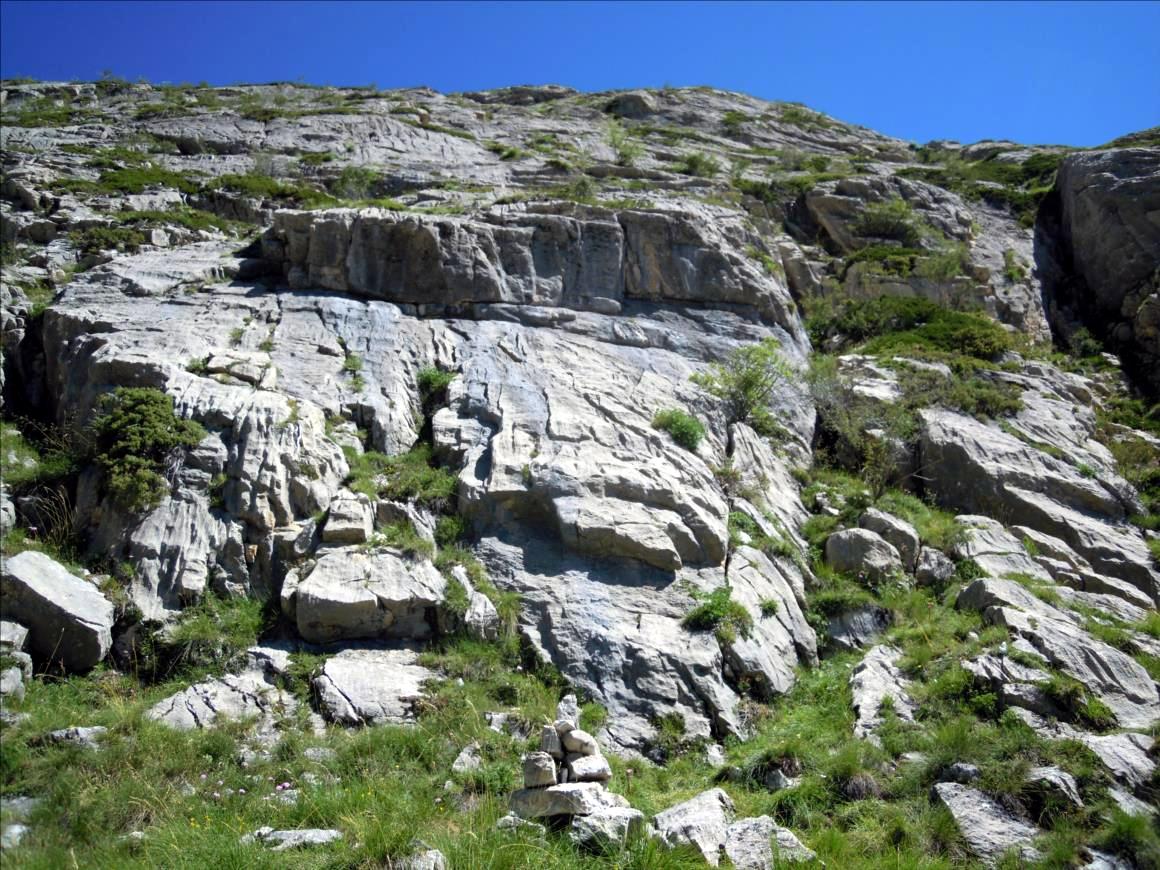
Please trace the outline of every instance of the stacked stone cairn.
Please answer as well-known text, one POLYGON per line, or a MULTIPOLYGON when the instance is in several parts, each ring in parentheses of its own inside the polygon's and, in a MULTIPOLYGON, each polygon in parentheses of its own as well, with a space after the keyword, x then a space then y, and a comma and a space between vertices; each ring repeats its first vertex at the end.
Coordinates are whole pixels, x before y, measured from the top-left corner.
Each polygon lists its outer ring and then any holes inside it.
POLYGON ((569 695, 558 706, 556 723, 542 727, 539 751, 530 752, 523 759, 524 787, 511 795, 512 814, 521 819, 546 819, 554 828, 571 827, 570 835, 580 844, 599 850, 624 842, 633 831, 640 829, 643 823, 643 813, 630 807, 626 798, 607 790, 606 784, 612 778, 612 771, 595 738, 578 727, 579 711, 575 696, 569 695))

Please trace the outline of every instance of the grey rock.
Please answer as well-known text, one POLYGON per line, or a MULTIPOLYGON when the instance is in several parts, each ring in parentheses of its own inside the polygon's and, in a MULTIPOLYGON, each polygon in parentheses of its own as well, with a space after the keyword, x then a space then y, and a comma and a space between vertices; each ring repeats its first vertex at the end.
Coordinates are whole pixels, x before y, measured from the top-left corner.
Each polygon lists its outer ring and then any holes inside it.
POLYGON ((772 870, 782 862, 793 863, 812 861, 817 858, 816 853, 801 843, 793 832, 776 824, 769 816, 760 816, 736 821, 728 827, 724 844, 725 855, 736 870, 772 870))
POLYGON ((395 865, 401 870, 448 870, 448 864, 444 855, 438 849, 427 849, 404 858, 395 865))
POLYGON ((1062 241, 1067 255, 1085 288, 1076 304, 1093 308, 1100 316, 1110 319, 1114 326, 1124 325, 1125 338, 1118 342, 1153 387, 1160 385, 1156 373, 1160 368, 1160 336, 1157 332, 1158 297, 1154 277, 1157 250, 1160 246, 1160 232, 1151 217, 1160 205, 1157 180, 1160 175, 1160 162, 1154 148, 1124 148, 1070 156, 1061 163, 1056 186, 1060 196, 1062 241))
POLYGON ((624 798, 607 791, 599 783, 567 783, 541 788, 516 790, 511 797, 511 808, 514 813, 525 819, 570 815, 588 816, 603 808, 627 807, 628 803, 624 798))
POLYGON ((940 551, 924 546, 920 551, 915 572, 916 583, 920 586, 929 586, 940 587, 951 580, 955 575, 955 563, 940 551))
POLYGON ((23 671, 18 667, 11 667, 0 670, 0 698, 10 698, 21 702, 25 696, 24 676, 23 671))
POLYGON ((586 756, 597 756, 600 752, 599 746, 596 739, 583 730, 575 728, 561 734, 561 740, 566 752, 575 753, 586 756))
POLYGON ((728 830, 735 813, 733 802, 723 790, 714 788, 656 814, 650 828, 660 840, 670 847, 693 845, 699 850, 710 865, 718 867, 721 851, 728 839, 728 830))
POLYGON ((558 733, 555 727, 551 726, 543 726, 541 734, 540 750, 548 754, 554 759, 559 760, 564 757, 564 750, 558 733))
POLYGON ((60 662, 71 671, 86 671, 103 659, 112 645, 111 631, 114 620, 114 608, 93 585, 73 575, 48 556, 32 549, 5 560, 2 578, 5 616, 28 626, 31 651, 41 659, 60 662))
POLYGON ((28 629, 16 622, 5 620, 0 620, 0 650, 9 651, 23 651, 28 635, 28 629))
POLYGON ((1017 850, 1024 861, 1038 861, 1041 855, 1032 844, 1039 831, 1034 827, 1016 818, 981 792, 971 787, 955 783, 941 782, 932 786, 932 797, 938 800, 951 814, 970 852, 989 866, 993 866, 1000 857, 1009 850, 1017 850))
POLYGON ((47 736, 47 741, 58 744, 69 744, 88 749, 99 749, 102 741, 107 732, 107 728, 100 726, 92 726, 90 727, 73 727, 52 731, 47 736))
POLYGON ((829 643, 837 649, 853 650, 872 644, 891 625, 892 619, 889 611, 876 605, 865 605, 830 616, 827 622, 826 636, 829 643))
POLYGON ((418 664, 418 654, 409 650, 383 649, 347 649, 327 659, 319 675, 312 680, 324 713, 329 720, 348 725, 377 724, 407 724, 414 721, 414 703, 423 697, 423 684, 436 676, 433 672, 418 664))
POLYGON ((579 728, 580 724, 580 708, 578 700, 575 694, 569 693, 558 702, 556 712, 556 722, 561 721, 571 723, 572 728, 579 728))
POLYGON ((523 782, 525 788, 533 788, 556 785, 557 781, 555 761, 547 752, 533 752, 525 756, 522 763, 523 771, 523 782))
POLYGON ((1117 786, 1111 786, 1108 790, 1108 795, 1120 810, 1129 815, 1149 817, 1154 816, 1157 811, 1155 807, 1137 798, 1129 792, 1117 786))
POLYGON ((873 531, 859 528, 832 533, 826 540, 825 551, 826 562, 838 571, 864 576, 873 581, 883 580, 902 572, 903 566, 898 550, 873 531))
POLYGON ((206 679, 159 702, 146 712, 147 717, 180 730, 213 727, 222 722, 253 718, 269 720, 281 714, 291 714, 297 706, 294 697, 271 684, 260 671, 246 671, 240 674, 206 679))
POLYGON ((374 520, 374 513, 369 500, 366 495, 343 491, 338 494, 330 503, 325 523, 322 528, 321 536, 323 543, 338 544, 358 544, 366 542, 370 537, 374 520))
POLYGON ((498 820, 495 827, 500 830, 524 832, 536 836, 542 836, 547 832, 543 825, 525 819, 513 812, 509 812, 498 820))
POLYGON ((1044 766, 1030 769, 1027 775, 1027 782, 1059 795, 1074 806, 1082 808, 1084 804, 1081 798, 1077 784, 1073 776, 1057 766, 1044 766))
POLYGON ((342 839, 342 833, 334 829, 314 829, 276 830, 271 827, 264 827, 240 838, 243 844, 258 842, 277 852, 304 847, 325 845, 342 839))
POLYGON ((642 812, 630 807, 607 807, 598 809, 590 815, 573 817, 569 831, 569 837, 579 846, 593 852, 601 853, 623 848, 631 837, 642 830, 644 825, 644 816, 642 812))
POLYGON ((882 708, 887 702, 900 721, 914 721, 915 706, 906 688, 905 682, 897 665, 902 652, 896 648, 884 645, 873 647, 851 673, 850 684, 855 715, 854 736, 881 745, 876 733, 882 722, 882 708))
POLYGON ((480 751, 480 746, 478 742, 473 742, 462 749, 452 763, 452 771, 455 773, 463 773, 479 769, 482 765, 482 759, 480 751))
POLYGON ((429 612, 443 603, 447 581, 430 562, 411 560, 388 551, 366 552, 345 549, 326 552, 298 585, 296 593, 296 615, 299 634, 308 641, 323 642, 341 639, 378 638, 418 639, 430 636, 436 628, 429 619, 429 612))
POLYGON ((0 833, 0 848, 7 849, 14 849, 20 845, 24 838, 30 831, 29 827, 21 823, 4 824, 0 833))
POLYGON ((606 759, 598 754, 570 759, 567 764, 570 782, 599 782, 604 783, 612 778, 612 771, 606 759))
POLYGON ((859 517, 859 527, 876 533, 895 548, 900 555, 904 568, 908 571, 914 571, 919 553, 920 540, 917 532, 912 525, 903 520, 888 513, 871 507, 859 517))

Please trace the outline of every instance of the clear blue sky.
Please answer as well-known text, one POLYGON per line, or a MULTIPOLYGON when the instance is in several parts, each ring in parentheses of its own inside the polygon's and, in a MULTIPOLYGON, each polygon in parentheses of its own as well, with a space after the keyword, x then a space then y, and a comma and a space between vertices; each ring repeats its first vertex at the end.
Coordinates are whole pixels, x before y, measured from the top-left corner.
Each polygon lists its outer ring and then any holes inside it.
POLYGON ((125 78, 218 84, 291 80, 334 84, 427 85, 445 92, 524 83, 562 83, 585 91, 640 86, 709 84, 772 99, 799 101, 840 118, 911 140, 1006 138, 1032 143, 1098 144, 1125 133, 1160 124, 1160 2, 1098 3, 686 3, 421 3, 15 2, 0 0, 0 75, 52 79, 96 79, 105 69, 125 78))

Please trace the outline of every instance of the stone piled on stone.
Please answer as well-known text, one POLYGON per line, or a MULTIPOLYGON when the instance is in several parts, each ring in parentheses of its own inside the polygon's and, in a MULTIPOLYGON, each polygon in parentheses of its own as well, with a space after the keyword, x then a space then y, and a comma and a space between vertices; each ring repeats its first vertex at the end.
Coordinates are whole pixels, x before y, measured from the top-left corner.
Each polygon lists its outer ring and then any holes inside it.
POLYGON ((594 737, 578 727, 579 708, 574 695, 568 695, 558 706, 556 723, 541 729, 540 750, 526 754, 522 762, 524 787, 511 795, 511 810, 523 819, 562 816, 601 817, 578 827, 574 833, 578 843, 602 848, 612 841, 623 837, 643 821, 643 815, 630 807, 623 797, 607 791, 606 784, 612 777, 611 768, 594 737))

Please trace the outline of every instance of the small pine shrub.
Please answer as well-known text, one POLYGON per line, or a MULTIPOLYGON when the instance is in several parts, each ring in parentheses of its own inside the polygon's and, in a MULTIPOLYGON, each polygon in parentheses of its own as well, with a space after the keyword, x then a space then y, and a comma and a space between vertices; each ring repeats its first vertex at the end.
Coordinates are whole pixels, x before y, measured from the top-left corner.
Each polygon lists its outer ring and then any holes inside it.
POLYGON ((677 444, 692 452, 696 452, 698 446, 705 435, 705 428, 696 417, 678 409, 669 409, 656 412, 652 420, 652 427, 667 432, 677 444))

